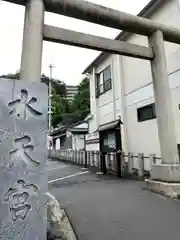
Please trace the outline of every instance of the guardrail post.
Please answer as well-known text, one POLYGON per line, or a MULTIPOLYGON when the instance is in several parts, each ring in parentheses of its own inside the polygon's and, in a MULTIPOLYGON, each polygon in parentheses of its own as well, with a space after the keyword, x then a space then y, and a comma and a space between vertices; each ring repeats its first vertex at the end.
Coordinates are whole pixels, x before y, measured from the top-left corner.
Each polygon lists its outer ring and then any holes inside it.
POLYGON ((95 165, 94 152, 93 150, 92 152, 92 164, 93 168, 95 165))
POLYGON ((116 152, 116 173, 118 178, 121 178, 122 177, 121 170, 121 165, 123 158, 122 160, 123 156, 123 155, 121 151, 117 151, 119 152, 116 152))
POLYGON ((75 150, 73 150, 71 151, 72 155, 71 154, 72 158, 71 161, 74 162, 75 162, 75 156, 76 158, 75 154, 75 150))
POLYGON ((97 167, 100 168, 101 164, 101 152, 98 151, 97 154, 97 167))
POLYGON ((73 155, 74 150, 68 150, 69 160, 70 161, 72 162, 73 160, 74 153, 73 155))
POLYGON ((107 169, 110 170, 112 169, 111 158, 111 157, 110 153, 107 153, 107 169))
POLYGON ((76 150, 73 150, 72 159, 73 162, 76 163, 76 150))
POLYGON ((81 151, 80 149, 79 154, 79 164, 81 165, 82 156, 81 151))
POLYGON ((150 154, 151 165, 154 164, 156 164, 156 154, 150 154))
POLYGON ((76 150, 73 150, 73 152, 72 157, 73 155, 72 160, 75 164, 76 162, 76 150))
POLYGON ((80 163, 80 153, 79 155, 80 151, 78 149, 77 151, 77 161, 79 165, 80 163))
POLYGON ((71 151, 67 150, 67 160, 70 161, 70 152, 71 151))
POLYGON ((78 158, 78 162, 79 166, 81 161, 80 160, 81 155, 80 157, 80 150, 78 150, 78 155, 77 153, 78 158))
POLYGON ((139 153, 138 156, 138 163, 139 167, 138 172, 139 177, 142 178, 144 177, 144 154, 143 153, 139 153))
POLYGON ((76 164, 78 164, 78 150, 75 151, 76 155, 76 164))
POLYGON ((128 153, 128 171, 130 175, 133 173, 133 154, 132 153, 128 153))
POLYGON ((74 151, 75 158, 75 162, 77 165, 77 150, 74 151))
POLYGON ((88 167, 90 167, 91 163, 90 165, 91 161, 91 153, 92 152, 88 151, 88 167))
POLYGON ((106 163, 106 159, 105 158, 106 154, 103 152, 101 152, 100 159, 100 168, 102 173, 105 174, 107 173, 106 163))
POLYGON ((68 160, 71 161, 72 161, 72 151, 69 151, 68 149, 68 160))
POLYGON ((78 156, 78 150, 76 150, 76 164, 80 163, 77 161, 79 161, 78 156))
POLYGON ((72 155, 72 160, 75 164, 76 160, 76 150, 73 150, 72 155))
POLYGON ((84 151, 81 151, 81 165, 83 165, 84 161, 84 151))
POLYGON ((87 151, 85 151, 85 162, 84 167, 87 168, 87 151))

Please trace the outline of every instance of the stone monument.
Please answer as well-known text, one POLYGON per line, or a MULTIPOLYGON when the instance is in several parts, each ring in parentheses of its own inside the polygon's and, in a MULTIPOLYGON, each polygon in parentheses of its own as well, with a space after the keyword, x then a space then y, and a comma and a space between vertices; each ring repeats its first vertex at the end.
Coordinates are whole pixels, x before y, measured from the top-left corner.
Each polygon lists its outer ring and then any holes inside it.
POLYGON ((46 169, 47 149, 46 144, 48 102, 48 94, 47 87, 44 83, 1 79, 0 86, 0 172, 0 194, 1 198, 0 203, 0 239, 7 240, 46 240, 46 212, 45 199, 44 195, 47 190, 47 178, 46 169))

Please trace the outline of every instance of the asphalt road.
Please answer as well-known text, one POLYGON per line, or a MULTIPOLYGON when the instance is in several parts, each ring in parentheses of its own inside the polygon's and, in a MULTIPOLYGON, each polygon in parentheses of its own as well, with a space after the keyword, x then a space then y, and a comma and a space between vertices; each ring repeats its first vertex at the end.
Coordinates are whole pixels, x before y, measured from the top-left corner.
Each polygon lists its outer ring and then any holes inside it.
POLYGON ((180 203, 165 197, 153 193, 146 190, 144 183, 133 181, 124 181, 109 177, 98 177, 94 174, 88 172, 76 166, 62 163, 49 161, 49 191, 59 200, 61 207, 65 209, 71 221, 79 240, 143 240, 180 240, 180 203))

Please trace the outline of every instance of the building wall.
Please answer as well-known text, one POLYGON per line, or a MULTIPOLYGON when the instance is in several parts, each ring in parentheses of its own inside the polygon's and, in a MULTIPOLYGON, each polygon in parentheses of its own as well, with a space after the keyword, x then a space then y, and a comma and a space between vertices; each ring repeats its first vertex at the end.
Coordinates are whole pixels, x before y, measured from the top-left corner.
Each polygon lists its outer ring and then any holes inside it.
POLYGON ((60 140, 61 142, 60 138, 55 139, 55 150, 59 150, 61 148, 69 149, 78 150, 83 150, 81 149, 85 148, 85 134, 73 134, 73 135, 66 137, 65 142, 63 147, 60 146, 60 140))
POLYGON ((89 151, 99 151, 100 150, 100 146, 99 143, 93 143, 89 144, 86 144, 86 150, 89 151))
POLYGON ((54 150, 60 150, 62 148, 66 148, 66 138, 63 136, 59 137, 55 137, 53 138, 54 144, 54 150))
MULTIPOLYGON (((156 119, 150 120, 143 122, 137 122, 137 108, 148 104, 154 102, 154 96, 153 92, 151 70, 150 66, 150 62, 142 60, 125 57, 123 55, 122 60, 123 78, 122 80, 124 84, 124 91, 127 127, 128 150, 131 152, 142 152, 146 154, 155 153, 160 156, 160 148, 159 144, 157 123, 156 119)), ((180 71, 176 71, 180 68, 180 46, 176 44, 168 43, 165 42, 165 48, 167 60, 167 64, 169 76, 169 80, 172 91, 172 105, 177 138, 178 143, 180 139, 180 117, 179 112, 178 105, 180 101, 180 87, 179 89, 180 83, 180 71)), ((179 27, 180 21, 180 11, 178 1, 174 0, 169 0, 166 4, 151 17, 151 19, 157 21, 170 25, 174 27, 179 27)), ((127 41, 131 43, 134 43, 146 46, 148 46, 147 38, 137 35, 133 34, 127 41)))
POLYGON ((75 150, 83 150, 85 147, 85 135, 83 134, 73 134, 72 139, 72 149, 75 150))
POLYGON ((86 134, 86 150, 89 151, 99 151, 100 149, 99 138, 99 134, 97 131, 96 133, 88 134, 86 134))
POLYGON ((57 138, 56 141, 55 146, 55 150, 60 150, 60 138, 57 138))
MULTIPOLYGON (((123 123, 122 127, 123 149, 130 152, 142 152, 146 154, 155 153, 160 156, 160 149, 159 144, 157 123, 156 119, 140 122, 137 121, 137 108, 147 105, 150 103, 154 102, 154 96, 153 92, 151 70, 149 61, 127 57, 114 55, 109 55, 109 57, 96 67, 91 75, 90 87, 91 97, 91 114, 93 115, 93 119, 89 123, 90 134, 97 129, 99 125, 116 119, 121 116, 123 123), (109 65, 111 63, 112 69, 113 89, 100 96, 97 100, 95 97, 95 79, 94 74, 99 72, 109 65)), ((180 143, 180 112, 178 106, 180 102, 180 45, 165 42, 165 48, 167 60, 167 64, 172 96, 172 106, 175 126, 177 139, 177 143, 180 143)), ((180 6, 178 0, 169 0, 158 10, 151 17, 152 20, 158 21, 171 26, 179 28, 180 24, 180 6)), ((133 34, 125 41, 145 46, 148 46, 148 39, 143 36, 133 34)))
MULTIPOLYGON (((122 59, 124 79, 124 93, 127 94, 153 81, 152 80, 150 65, 150 62, 148 61, 123 56, 122 59)), ((151 17, 151 19, 171 26, 179 28, 180 22, 180 12, 179 5, 177 0, 169 0, 151 17)), ((168 72, 170 73, 178 69, 180 61, 179 55, 180 47, 178 44, 169 43, 165 42, 165 47, 167 59, 168 67, 168 72)), ((145 46, 148 46, 148 41, 146 37, 138 35, 132 34, 127 40, 127 42, 145 46)))
MULTIPOLYGON (((157 123, 156 119, 149 120, 142 122, 137 122, 137 109, 140 107, 145 106, 156 101, 154 100, 153 87, 151 83, 147 86, 139 89, 132 94, 126 97, 127 111, 128 138, 129 146, 129 151, 136 152, 143 152, 147 154, 151 152, 158 154, 160 157, 160 149, 158 135, 157 123), (143 146, 140 141, 137 141, 137 139, 145 139, 143 146)), ((175 126, 177 141, 177 143, 180 143, 180 112, 179 108, 180 100, 180 70, 179 70, 169 75, 169 81, 171 90, 172 102, 172 107, 175 126)))
POLYGON ((89 122, 89 133, 92 133, 98 129, 99 125, 101 125, 112 121, 118 119, 118 118, 121 114, 120 109, 119 98, 120 100, 120 93, 118 89, 117 88, 117 77, 117 72, 116 61, 117 55, 112 55, 106 59, 103 63, 93 70, 93 72, 90 76, 90 96, 91 110, 92 118, 89 122), (96 99, 95 88, 95 74, 97 74, 103 71, 108 65, 111 65, 111 67, 112 89, 102 94, 97 98, 96 99))

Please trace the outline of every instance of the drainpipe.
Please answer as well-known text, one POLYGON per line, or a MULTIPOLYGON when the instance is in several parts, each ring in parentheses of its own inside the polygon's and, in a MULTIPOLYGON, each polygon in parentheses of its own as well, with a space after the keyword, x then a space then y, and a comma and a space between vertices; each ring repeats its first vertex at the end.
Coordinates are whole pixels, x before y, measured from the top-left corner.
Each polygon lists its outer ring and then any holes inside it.
POLYGON ((115 89, 115 85, 114 70, 114 66, 115 68, 114 61, 114 56, 115 56, 117 55, 113 55, 111 66, 112 72, 111 70, 112 78, 112 87, 113 101, 113 120, 116 120, 116 102, 115 89))
POLYGON ((96 71, 94 67, 93 69, 93 83, 94 87, 93 91, 93 95, 95 99, 96 107, 96 130, 99 126, 99 121, 100 123, 99 116, 99 111, 100 113, 99 106, 99 100, 100 99, 96 98, 95 94, 96 88, 95 82, 97 81, 95 81, 96 75, 96 71))
POLYGON ((118 55, 116 56, 117 60, 117 68, 118 78, 117 78, 120 82, 120 99, 119 97, 120 103, 121 115, 121 119, 123 123, 121 126, 121 132, 122 144, 122 148, 124 152, 128 152, 129 148, 128 143, 128 137, 127 122, 126 107, 126 103, 124 93, 124 78, 123 67, 122 56, 120 55, 118 55))

